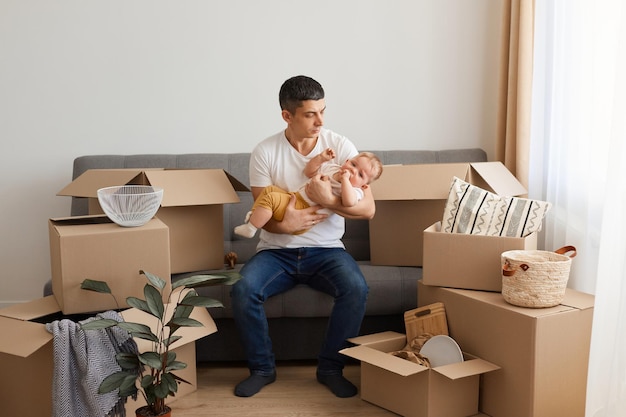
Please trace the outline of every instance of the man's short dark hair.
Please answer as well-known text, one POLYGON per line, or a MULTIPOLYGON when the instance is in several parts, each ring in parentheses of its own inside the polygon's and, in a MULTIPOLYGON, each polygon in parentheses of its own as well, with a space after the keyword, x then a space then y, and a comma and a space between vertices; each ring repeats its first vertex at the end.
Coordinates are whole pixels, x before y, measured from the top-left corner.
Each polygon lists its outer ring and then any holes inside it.
POLYGON ((279 97, 279 101, 281 110, 286 110, 293 114, 295 114, 296 109, 301 106, 302 101, 311 100, 319 100, 324 98, 324 90, 320 83, 309 77, 301 75, 287 79, 280 88, 279 97))

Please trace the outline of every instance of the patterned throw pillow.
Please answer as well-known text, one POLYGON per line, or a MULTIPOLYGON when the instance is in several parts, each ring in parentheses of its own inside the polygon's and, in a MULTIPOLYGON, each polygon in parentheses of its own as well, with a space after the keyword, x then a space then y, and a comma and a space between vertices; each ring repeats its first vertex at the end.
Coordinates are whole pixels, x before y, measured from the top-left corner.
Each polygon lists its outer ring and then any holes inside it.
POLYGON ((551 207, 550 203, 542 201, 513 197, 503 197, 470 184, 454 176, 449 195, 444 211, 442 222, 442 232, 492 236, 525 237, 534 232, 540 231, 545 214, 551 207))

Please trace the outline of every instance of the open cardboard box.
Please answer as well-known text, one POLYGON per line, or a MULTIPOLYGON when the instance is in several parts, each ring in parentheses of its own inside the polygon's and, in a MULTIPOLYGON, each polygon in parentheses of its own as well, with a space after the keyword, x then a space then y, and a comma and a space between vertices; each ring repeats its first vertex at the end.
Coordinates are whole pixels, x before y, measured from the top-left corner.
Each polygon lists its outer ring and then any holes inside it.
POLYGON ((394 165, 384 166, 383 173, 380 178, 371 185, 376 204, 376 215, 369 223, 371 261, 372 265, 423 266, 423 231, 437 221, 442 219, 452 180, 455 176, 479 187, 503 196, 519 196, 528 193, 524 187, 501 162, 482 162, 476 163, 394 165))
POLYGON ((492 417, 552 417, 557 416, 584 417, 588 367, 594 300, 593 295, 567 289, 563 302, 555 307, 534 309, 519 307, 506 303, 500 293, 428 286, 418 281, 418 305, 423 306, 438 302, 444 302, 450 334, 461 346, 484 359, 496 363, 501 367, 501 371, 485 374, 482 378, 480 401, 480 411, 492 417))
POLYGON ((140 270, 145 270, 159 276, 170 285, 170 256, 169 227, 155 217, 141 227, 120 227, 105 216, 78 216, 49 220, 50 251, 53 293, 63 313, 68 314, 84 313, 129 307, 125 298, 132 296, 143 298, 143 288, 147 282, 146 278, 140 275, 140 270), (115 297, 82 290, 79 285, 87 278, 107 282, 115 297))
POLYGON ((109 186, 133 184, 158 186, 164 188, 163 199, 156 216, 170 227, 171 273, 191 272, 209 269, 220 269, 224 267, 223 226, 223 204, 240 202, 237 191, 248 191, 248 188, 235 178, 221 169, 93 169, 85 172, 60 191, 56 195, 89 198, 89 214, 102 214, 97 198, 97 190, 109 186))
POLYGON ((340 350, 343 354, 361 361, 361 398, 369 402, 403 416, 412 417, 466 417, 478 413, 479 385, 480 375, 499 369, 496 365, 464 353, 465 361, 434 368, 425 367, 404 359, 388 354, 402 349, 407 345, 406 335, 394 332, 383 332, 349 339, 355 346, 340 350))
MULTIPOLYGON (((0 310, 0 332, 3 336, 0 340, 0 366, 4 375, 0 380, 0 389, 4 414, 8 416, 49 416, 52 409, 52 384, 54 372, 53 351, 53 336, 45 329, 45 323, 63 318, 58 305, 53 295, 29 302, 15 305, 0 310)), ((168 403, 180 398, 197 389, 195 349, 194 341, 217 331, 214 321, 205 308, 195 308, 191 317, 203 323, 203 327, 181 328, 177 333, 183 337, 172 346, 173 351, 177 353, 177 359, 187 363, 188 367, 177 374, 192 384, 181 384, 175 398, 169 399, 168 403)), ((150 320, 144 320, 146 314, 133 308, 122 313, 126 320, 138 321, 148 325, 152 324, 150 320)), ((129 401, 126 408, 129 415, 143 403, 139 402, 129 401)), ((140 351, 145 350, 144 341, 136 339, 140 351)))
POLYGON ((424 230, 423 240, 423 284, 428 285, 501 292, 502 288, 502 277, 501 254, 509 250, 533 250, 537 248, 537 234, 535 233, 523 238, 500 236, 487 236, 441 232, 441 220, 424 230))

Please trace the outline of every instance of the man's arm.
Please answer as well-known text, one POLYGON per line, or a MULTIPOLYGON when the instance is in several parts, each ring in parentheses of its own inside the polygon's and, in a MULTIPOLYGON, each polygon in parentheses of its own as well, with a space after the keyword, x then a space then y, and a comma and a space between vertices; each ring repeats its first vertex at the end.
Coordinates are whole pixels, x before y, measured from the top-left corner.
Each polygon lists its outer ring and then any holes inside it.
POLYGON ((344 207, 340 198, 332 193, 330 182, 327 178, 323 177, 318 174, 311 179, 307 185, 306 192, 310 199, 316 202, 321 206, 330 209, 343 217, 357 219, 372 219, 375 213, 375 202, 370 187, 363 189, 364 197, 355 205, 351 207, 344 207))
MULTIPOLYGON (((279 222, 272 219, 269 220, 263 229, 271 233, 284 234, 291 234, 305 230, 322 221, 328 217, 328 214, 318 214, 317 212, 322 206, 314 206, 304 209, 295 209, 296 197, 292 195, 288 207, 286 208, 283 220, 279 222)), ((260 194, 264 187, 251 187, 252 194, 255 200, 260 194)))

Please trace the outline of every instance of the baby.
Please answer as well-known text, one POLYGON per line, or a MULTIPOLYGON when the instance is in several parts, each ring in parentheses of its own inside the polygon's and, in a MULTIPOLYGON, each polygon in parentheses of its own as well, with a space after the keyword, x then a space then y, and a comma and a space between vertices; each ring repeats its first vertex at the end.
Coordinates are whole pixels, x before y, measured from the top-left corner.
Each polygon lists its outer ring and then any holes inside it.
MULTIPOLYGON (((341 198, 341 202, 344 207, 349 207, 353 206, 364 197, 363 189, 367 188, 370 183, 379 178, 382 173, 382 163, 376 155, 370 152, 362 152, 353 158, 348 160, 342 165, 329 162, 336 157, 333 149, 328 148, 311 159, 307 164, 303 173, 310 179, 319 172, 322 176, 326 176, 330 179, 333 193, 341 198)), ((258 229, 263 227, 271 218, 277 221, 282 221, 292 194, 296 194, 296 209, 303 209, 316 204, 307 197, 304 184, 297 192, 289 192, 275 186, 266 186, 255 201, 251 211, 246 216, 245 223, 234 228, 236 234, 243 237, 252 238, 258 229)), ((300 235, 309 229, 295 233, 300 235)))

